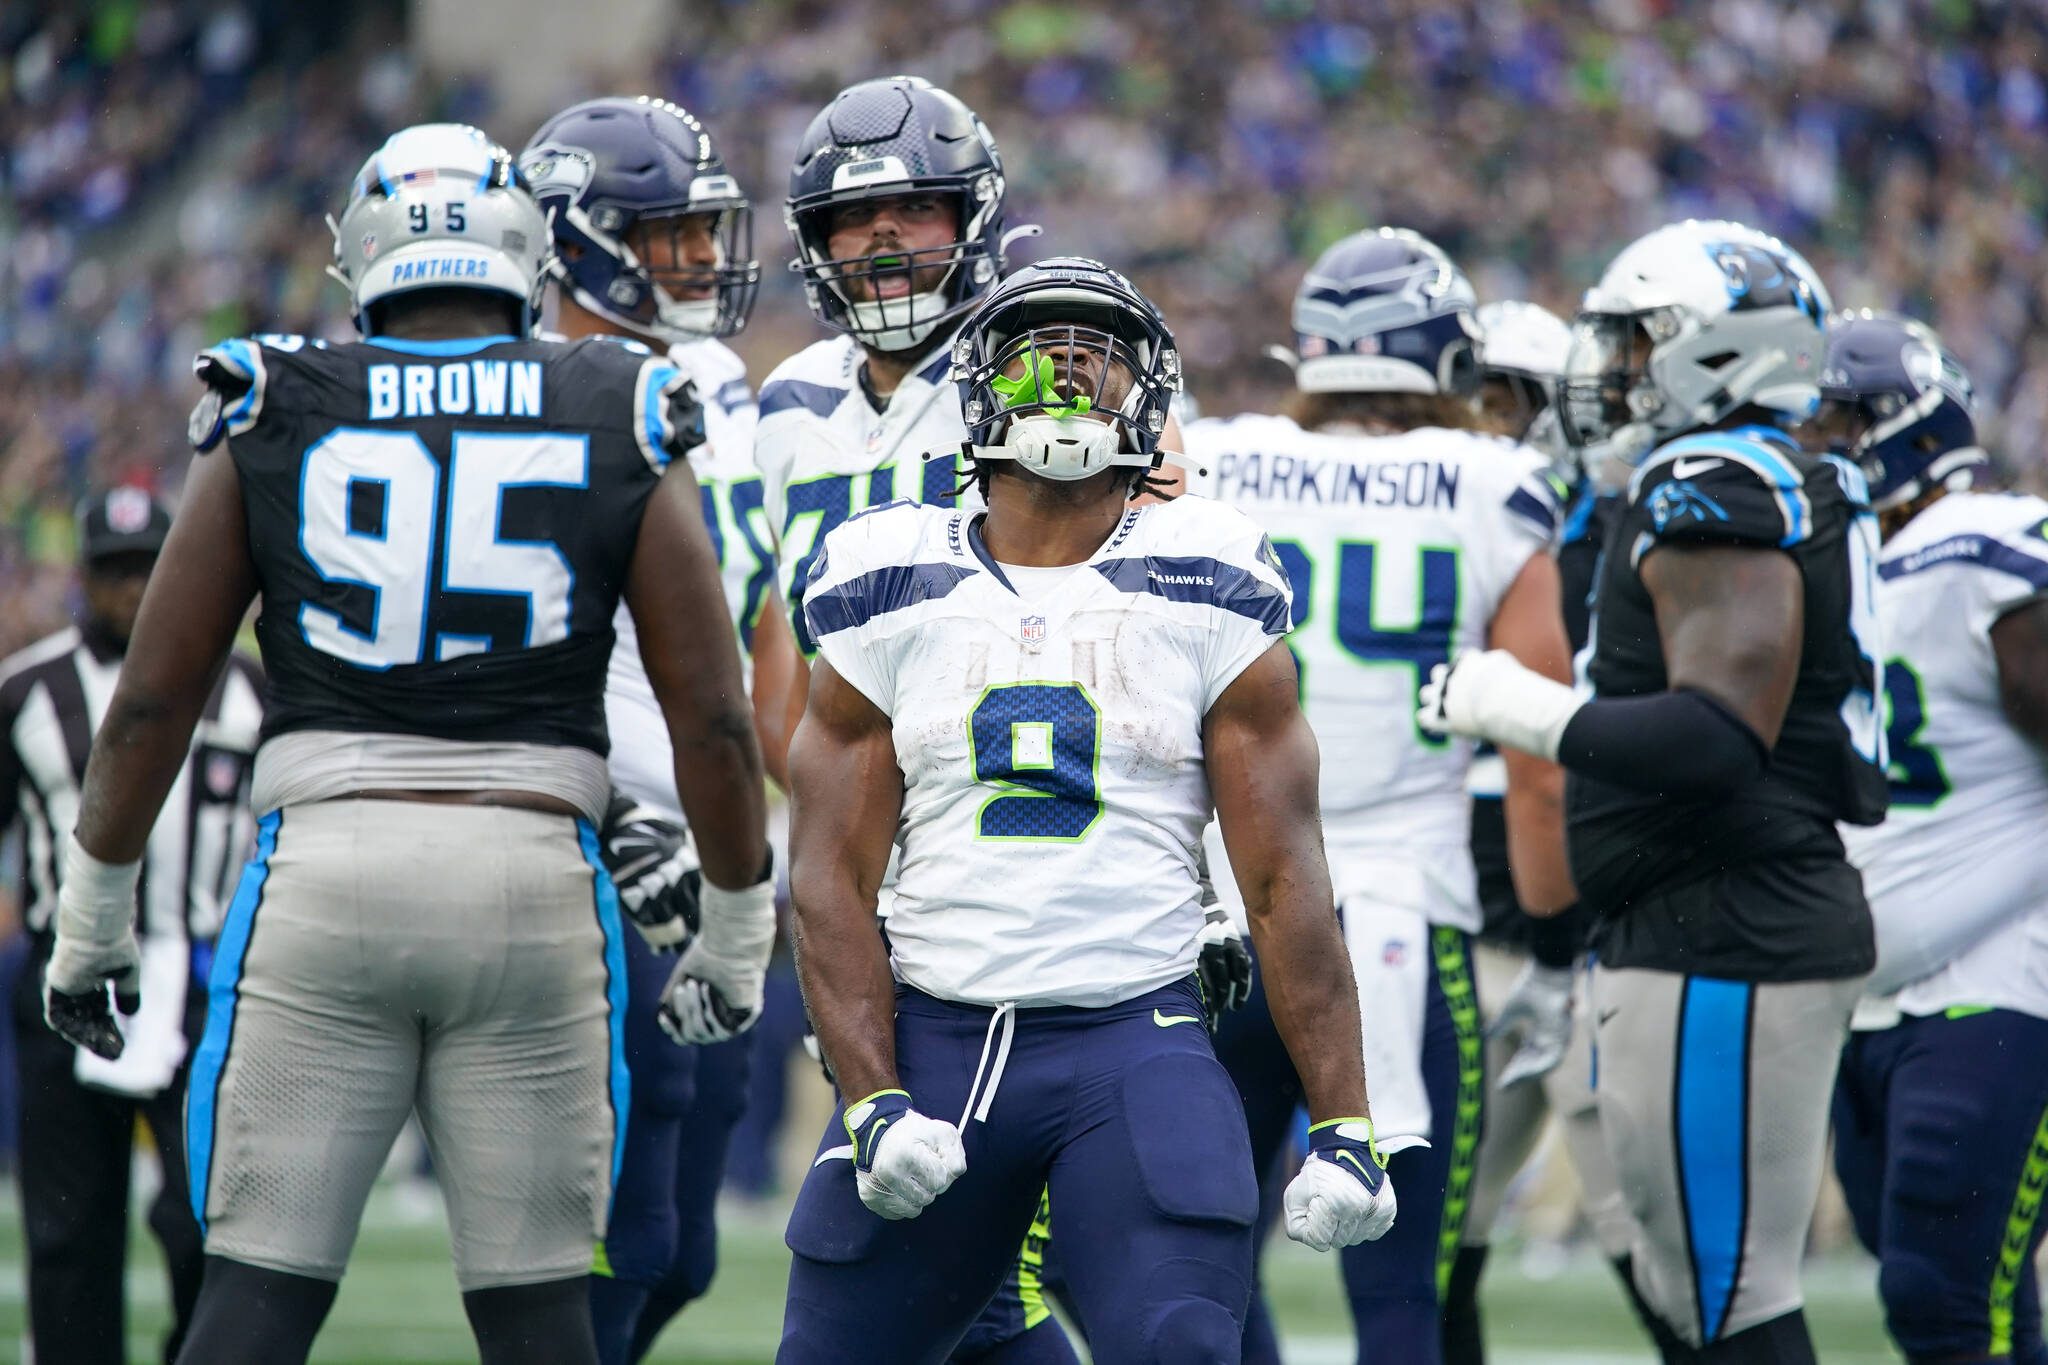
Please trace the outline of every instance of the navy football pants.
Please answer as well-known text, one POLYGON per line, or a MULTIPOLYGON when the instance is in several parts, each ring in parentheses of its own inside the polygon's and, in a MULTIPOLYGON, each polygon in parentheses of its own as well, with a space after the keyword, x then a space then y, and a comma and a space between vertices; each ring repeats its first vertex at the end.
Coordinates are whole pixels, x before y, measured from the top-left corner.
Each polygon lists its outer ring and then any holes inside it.
POLYGON ((1190 978, 1105 1009, 1042 1008, 1018 1011, 1006 1062, 996 1069, 1001 1026, 988 1009, 951 1004, 899 987, 896 1024, 897 1072, 921 1113, 953 1122, 993 1089, 986 1117, 965 1125, 966 1173, 916 1219, 891 1222, 874 1215, 859 1202, 846 1132, 835 1112, 792 1214, 786 1240, 794 1253, 779 1362, 792 1365, 861 1359, 932 1365, 947 1358, 1012 1268, 1046 1189, 1057 1220, 1059 1254, 1071 1302, 1099 1365, 1197 1365, 1237 1361, 1250 1280, 1257 1197, 1242 1110, 1209 1042, 1197 989, 1190 978))
POLYGON ((629 984, 626 1053, 633 1088, 624 1153, 601 1257, 590 1283, 593 1317, 602 1365, 625 1365, 644 1356, 659 1331, 683 1306, 706 1292, 716 1268, 715 1206, 730 1137, 745 1107, 750 1035, 709 1047, 680 1047, 655 1022, 660 995, 677 957, 653 952, 636 933, 626 935, 629 984))
POLYGON ((1889 1331, 1910 1361, 2043 1359, 2040 1298, 2032 1261, 2045 1227, 2040 1205, 2048 1179, 2048 1021, 2007 1009, 1908 1018, 1893 1028, 1851 1034, 1834 1099, 1835 1161, 1860 1241, 1881 1260, 1880 1285, 1889 1331))

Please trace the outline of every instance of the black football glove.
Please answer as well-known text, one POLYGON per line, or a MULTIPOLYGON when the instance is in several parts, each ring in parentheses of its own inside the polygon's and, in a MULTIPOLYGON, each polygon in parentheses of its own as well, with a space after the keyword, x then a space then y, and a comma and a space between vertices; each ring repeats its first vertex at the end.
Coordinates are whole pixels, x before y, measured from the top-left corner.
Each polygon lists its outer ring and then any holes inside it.
POLYGON ((683 828, 674 821, 614 790, 600 837, 602 859, 618 890, 621 906, 649 946, 660 952, 674 952, 685 946, 698 930, 701 878, 683 828))
POLYGON ((1197 969, 1206 1008, 1208 1028, 1214 1034, 1224 1012, 1240 1008, 1248 1001, 1253 982, 1253 959, 1234 922, 1221 906, 1211 905, 1206 909, 1197 969))

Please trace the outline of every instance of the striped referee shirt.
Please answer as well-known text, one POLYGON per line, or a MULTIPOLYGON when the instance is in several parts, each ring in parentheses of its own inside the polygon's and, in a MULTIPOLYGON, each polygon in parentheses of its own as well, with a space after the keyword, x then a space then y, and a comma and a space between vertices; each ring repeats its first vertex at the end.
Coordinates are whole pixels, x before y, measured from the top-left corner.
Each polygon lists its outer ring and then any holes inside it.
MULTIPOLYGON (((24 919, 34 942, 35 982, 50 950, 64 845, 75 825, 91 739, 103 720, 118 680, 121 657, 90 642, 76 627, 57 632, 0 663, 0 830, 22 821, 24 919)), ((242 859, 254 836, 247 800, 263 712, 261 671, 252 661, 232 653, 196 726, 190 757, 172 786, 147 842, 139 885, 138 934, 143 940, 201 944, 199 959, 219 928, 242 859)))

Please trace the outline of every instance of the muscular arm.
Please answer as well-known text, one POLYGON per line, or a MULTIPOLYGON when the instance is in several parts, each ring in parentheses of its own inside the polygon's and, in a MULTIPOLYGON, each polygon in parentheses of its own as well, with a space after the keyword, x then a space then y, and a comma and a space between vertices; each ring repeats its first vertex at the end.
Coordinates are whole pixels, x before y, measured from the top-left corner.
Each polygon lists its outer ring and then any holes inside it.
MULTIPOLYGON (((1566 858, 1563 806, 1563 769, 1556 764, 1511 748, 1503 751, 1507 772, 1505 815, 1510 869, 1518 902, 1530 913, 1541 917, 1567 908, 1577 897, 1566 858)), ((1507 591, 1489 626, 1488 647, 1507 650, 1520 664, 1565 685, 1571 681, 1570 650, 1560 607, 1561 589, 1556 564, 1547 551, 1532 555, 1507 591)))
POLYGON ((766 601, 755 626, 753 637, 754 680, 752 697, 756 730, 767 774, 787 792, 789 786, 788 760, 790 740, 802 715, 806 674, 788 618, 784 614, 779 597, 766 601))
POLYGON ((112 701, 92 744, 75 834, 86 852, 105 862, 123 864, 140 859, 160 807, 186 758, 193 731, 258 584, 249 552, 243 501, 236 467, 225 452, 194 461, 181 508, 150 578, 112 701))
POLYGON ((1799 674, 1804 626, 1802 579, 1796 563, 1781 551, 1743 546, 1671 545, 1655 548, 1642 562, 1641 577, 1653 600, 1670 688, 1696 690, 1718 702, 1757 734, 1767 750, 1775 745, 1799 674))
POLYGON ((1990 633, 1998 674, 2002 709, 2013 727, 2044 751, 2048 751, 2048 599, 2037 599, 2005 614, 1993 624, 1990 633))
POLYGON ((1302 1082, 1312 1120, 1368 1116, 1357 989, 1337 919, 1320 830, 1317 743, 1298 705, 1298 687, 1292 656, 1277 642, 1226 689, 1204 719, 1204 752, 1224 841, 1246 907, 1273 1017, 1302 1082))
POLYGON ((686 465, 679 460, 670 466, 646 506, 625 589, 650 684, 668 725, 679 799, 696 837, 704 876, 715 886, 734 890, 757 884, 768 861, 763 771, 738 655, 702 513, 698 485, 686 465))
POLYGON ((894 986, 875 911, 902 807, 902 780, 888 718, 820 658, 814 666, 806 711, 791 743, 791 879, 796 960, 803 995, 823 1051, 844 1094, 853 1099, 898 1086, 893 1040, 894 986))

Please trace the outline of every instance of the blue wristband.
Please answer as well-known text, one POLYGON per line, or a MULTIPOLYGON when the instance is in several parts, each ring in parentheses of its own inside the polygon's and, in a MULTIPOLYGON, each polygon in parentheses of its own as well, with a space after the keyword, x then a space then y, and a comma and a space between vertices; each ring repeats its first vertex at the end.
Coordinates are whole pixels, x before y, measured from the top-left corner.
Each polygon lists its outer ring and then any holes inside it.
POLYGON ((870 1095, 846 1107, 842 1121, 854 1145, 856 1167, 862 1171, 871 1171, 875 1151, 883 1134, 889 1126, 902 1118, 912 1107, 909 1093, 900 1089, 887 1089, 870 1095))
POLYGON ((1385 1179, 1385 1167, 1377 1148, 1371 1120, 1365 1117, 1345 1117, 1326 1120, 1309 1128, 1310 1154, 1324 1159, 1354 1175, 1373 1195, 1378 1193, 1385 1179))

